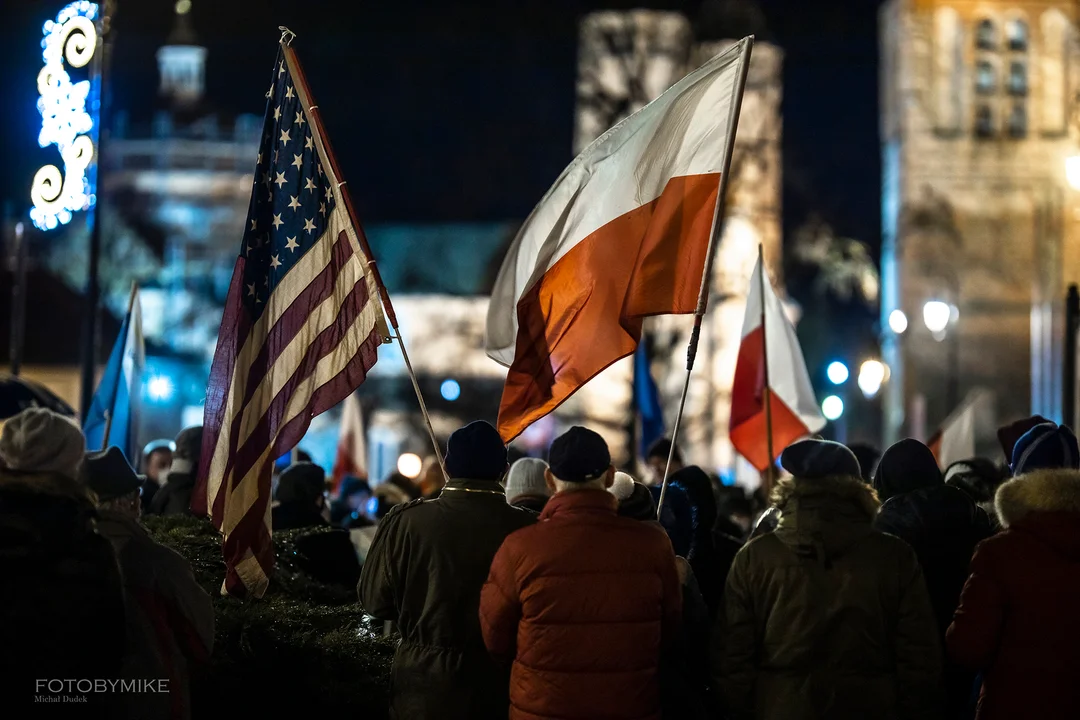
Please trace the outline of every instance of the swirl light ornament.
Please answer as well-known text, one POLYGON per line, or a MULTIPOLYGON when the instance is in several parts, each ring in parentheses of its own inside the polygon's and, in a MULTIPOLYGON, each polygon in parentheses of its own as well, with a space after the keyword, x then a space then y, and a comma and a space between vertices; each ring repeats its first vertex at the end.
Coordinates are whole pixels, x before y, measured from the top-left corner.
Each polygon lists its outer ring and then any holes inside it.
POLYGON ((65 67, 80 68, 87 66, 93 58, 99 44, 99 35, 96 23, 99 13, 98 4, 80 0, 69 4, 60 11, 55 20, 47 20, 43 26, 42 53, 44 65, 37 78, 39 97, 37 106, 43 120, 38 140, 42 149, 55 144, 63 162, 63 171, 55 165, 42 166, 35 175, 30 193, 33 206, 29 214, 35 226, 43 230, 50 230, 70 222, 75 212, 87 210, 96 202, 90 171, 95 153, 92 135, 96 117, 91 114, 99 100, 95 82, 84 80, 73 83, 65 67))

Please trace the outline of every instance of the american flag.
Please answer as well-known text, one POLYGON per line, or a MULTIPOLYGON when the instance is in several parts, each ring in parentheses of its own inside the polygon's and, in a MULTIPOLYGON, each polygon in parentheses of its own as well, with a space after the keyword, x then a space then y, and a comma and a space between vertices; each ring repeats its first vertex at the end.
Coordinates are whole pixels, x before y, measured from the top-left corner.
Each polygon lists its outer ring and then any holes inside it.
POLYGON ((191 502, 194 512, 208 515, 224 536, 223 549, 227 570, 223 591, 236 596, 264 594, 273 564, 270 517, 271 474, 274 461, 295 446, 306 432, 311 418, 338 404, 362 383, 377 357, 377 347, 389 337, 375 276, 360 243, 361 230, 352 223, 312 104, 294 54, 281 47, 274 67, 246 225, 225 308, 207 391, 199 482, 191 502))

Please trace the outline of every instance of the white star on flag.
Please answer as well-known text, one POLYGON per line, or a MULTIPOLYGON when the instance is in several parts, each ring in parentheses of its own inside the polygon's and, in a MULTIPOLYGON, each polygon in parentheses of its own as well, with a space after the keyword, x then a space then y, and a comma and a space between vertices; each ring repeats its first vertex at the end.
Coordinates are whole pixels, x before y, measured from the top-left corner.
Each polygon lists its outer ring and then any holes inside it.
POLYGON ((273 218, 272 224, 274 225, 276 231, 283 223, 282 219, 280 214, 275 214, 273 218))
POLYGON ((289 208, 294 210, 302 206, 301 205, 298 200, 298 196, 290 196, 289 208))
POLYGON ((274 118, 275 120, 279 120, 281 115, 281 111, 280 107, 276 107, 274 111, 274 118))
POLYGON ((314 222, 310 218, 305 220, 304 230, 309 233, 314 232, 315 228, 314 222))
POLYGON ((305 124, 305 120, 301 112, 297 112, 295 116, 294 123, 301 125, 305 124))
POLYGON ((317 189, 311 177, 306 179, 306 185, 304 189, 313 191, 317 189))
POLYGON ((282 264, 279 260, 278 255, 274 255, 271 259, 271 263, 270 264, 271 268, 276 268, 282 264))
POLYGON ((256 219, 253 218, 251 221, 251 230, 253 231, 257 229, 257 223, 256 219))
POLYGON ((299 168, 303 165, 302 155, 298 155, 294 154, 294 159, 291 165, 295 167, 299 168))
POLYGON ((278 172, 276 178, 273 182, 277 184, 280 187, 287 182, 284 176, 284 172, 278 172))
POLYGON ((285 98, 287 99, 291 99, 295 97, 294 92, 292 86, 287 86, 287 88, 285 98))
POLYGON ((289 141, 291 140, 289 130, 281 130, 280 142, 287 146, 289 141))
POLYGON ((313 143, 312 136, 308 135, 305 139, 305 148, 308 149, 313 149, 313 143))
POLYGON ((293 252, 300 246, 296 241, 296 236, 287 238, 286 248, 293 252))
POLYGON ((254 296, 255 294, 255 287, 254 283, 252 283, 247 285, 248 291, 248 295, 250 296, 254 296))

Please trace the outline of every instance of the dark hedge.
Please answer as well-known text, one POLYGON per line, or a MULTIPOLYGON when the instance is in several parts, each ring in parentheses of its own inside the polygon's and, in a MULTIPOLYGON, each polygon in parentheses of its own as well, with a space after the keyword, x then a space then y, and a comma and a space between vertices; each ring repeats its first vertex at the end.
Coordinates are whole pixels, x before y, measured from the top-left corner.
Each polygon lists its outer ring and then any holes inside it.
POLYGON ((221 717, 230 712, 259 712, 275 718, 283 713, 342 713, 351 717, 379 720, 387 716, 389 673, 396 639, 381 637, 381 628, 367 624, 356 598, 355 588, 323 583, 308 577, 301 568, 304 559, 296 544, 298 538, 328 531, 320 528, 273 533, 278 564, 263 599, 239 601, 219 594, 225 573, 219 534, 203 519, 177 516, 163 517, 148 516, 142 520, 154 537, 189 559, 197 580, 214 599, 216 622, 215 646, 209 669, 193 680, 193 717, 221 717))

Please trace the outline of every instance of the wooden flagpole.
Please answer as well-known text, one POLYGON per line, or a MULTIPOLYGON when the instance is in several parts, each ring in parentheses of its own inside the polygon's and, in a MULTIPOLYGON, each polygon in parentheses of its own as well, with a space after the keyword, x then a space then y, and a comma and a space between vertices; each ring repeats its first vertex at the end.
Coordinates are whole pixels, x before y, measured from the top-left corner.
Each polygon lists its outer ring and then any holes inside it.
MULTIPOLYGON (((114 414, 114 410, 119 388, 119 381, 113 387, 108 407, 104 410, 105 420, 105 428, 100 451, 107 450, 114 414)), ((123 341, 120 370, 123 374, 123 354, 126 350, 127 340, 131 332, 131 321, 134 305, 138 292, 138 283, 133 281, 130 293, 126 319, 124 326, 125 330, 123 341)), ((134 402, 130 397, 128 402, 134 402)))
POLYGON ((287 64, 300 92, 312 125, 316 143, 320 145, 337 183, 336 190, 347 211, 362 250, 368 259, 368 263, 378 287, 384 310, 400 349, 415 393, 417 397, 427 430, 441 468, 446 476, 444 457, 433 428, 428 410, 412 364, 405 346, 393 306, 360 221, 341 173, 341 168, 332 148, 320 114, 299 60, 290 43, 297 35, 287 28, 279 27, 282 32, 280 41, 287 64))
POLYGON ((754 36, 748 36, 739 43, 743 56, 737 84, 731 100, 729 132, 712 225, 693 326, 687 352, 686 374, 675 421, 672 431, 671 444, 663 478, 660 497, 657 506, 657 518, 661 516, 666 494, 679 431, 689 387, 691 373, 695 363, 702 321, 706 311, 711 284, 712 268, 718 247, 723 224, 723 214, 735 140, 754 41, 754 36))

